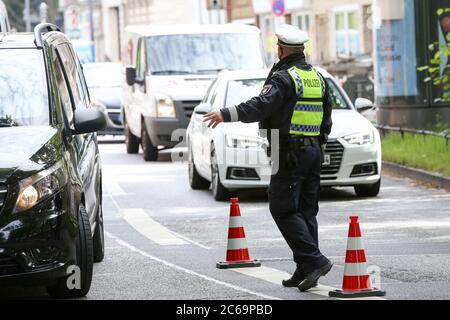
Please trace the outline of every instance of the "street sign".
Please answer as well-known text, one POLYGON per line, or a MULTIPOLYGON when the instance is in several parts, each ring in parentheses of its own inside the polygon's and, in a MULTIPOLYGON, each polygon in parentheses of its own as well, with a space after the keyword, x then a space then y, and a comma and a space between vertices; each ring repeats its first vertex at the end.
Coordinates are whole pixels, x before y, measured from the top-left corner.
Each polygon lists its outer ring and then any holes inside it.
POLYGON ((78 6, 72 5, 66 9, 64 13, 65 17, 64 19, 65 23, 65 31, 71 40, 77 40, 81 38, 82 37, 81 33, 82 33, 80 25, 80 21, 81 17, 80 9, 78 6))
POLYGON ((278 16, 282 16, 285 14, 286 10, 286 6, 284 0, 273 0, 272 5, 272 11, 274 15, 278 16))

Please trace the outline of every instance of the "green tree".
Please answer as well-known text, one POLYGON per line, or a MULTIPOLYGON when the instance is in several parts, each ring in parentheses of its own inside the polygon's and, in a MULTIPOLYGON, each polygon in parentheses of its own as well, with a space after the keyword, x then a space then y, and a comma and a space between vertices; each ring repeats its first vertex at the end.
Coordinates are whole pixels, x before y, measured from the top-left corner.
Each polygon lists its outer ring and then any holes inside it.
POLYGON ((450 102, 450 8, 439 8, 436 13, 439 19, 446 42, 435 41, 428 46, 430 53, 430 59, 428 65, 422 66, 418 68, 418 71, 423 72, 427 72, 428 74, 424 81, 427 82, 432 82, 433 86, 440 88, 440 97, 436 98, 433 102, 450 102), (443 58, 447 60, 447 64, 442 71, 443 58))

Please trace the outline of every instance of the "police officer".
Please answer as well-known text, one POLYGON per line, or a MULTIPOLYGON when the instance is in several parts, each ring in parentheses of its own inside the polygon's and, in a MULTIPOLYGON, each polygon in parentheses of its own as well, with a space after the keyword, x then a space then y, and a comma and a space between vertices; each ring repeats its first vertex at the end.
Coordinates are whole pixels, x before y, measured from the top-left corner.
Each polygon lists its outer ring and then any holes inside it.
POLYGON ((238 121, 249 123, 259 121, 262 129, 279 130, 279 143, 270 140, 271 152, 279 152, 278 172, 272 174, 269 189, 269 204, 271 213, 279 229, 293 253, 293 257, 297 267, 292 277, 282 282, 285 287, 298 287, 301 291, 305 291, 317 285, 318 279, 330 271, 332 264, 319 250, 317 217, 320 186, 320 172, 322 160, 322 147, 326 142, 332 126, 331 117, 332 106, 326 81, 313 67, 306 62, 303 45, 308 41, 308 34, 291 25, 282 25, 277 29, 279 61, 271 70, 260 95, 236 106, 222 109, 218 112, 212 112, 205 115, 204 121, 209 121, 209 126, 215 128, 219 123, 238 121))

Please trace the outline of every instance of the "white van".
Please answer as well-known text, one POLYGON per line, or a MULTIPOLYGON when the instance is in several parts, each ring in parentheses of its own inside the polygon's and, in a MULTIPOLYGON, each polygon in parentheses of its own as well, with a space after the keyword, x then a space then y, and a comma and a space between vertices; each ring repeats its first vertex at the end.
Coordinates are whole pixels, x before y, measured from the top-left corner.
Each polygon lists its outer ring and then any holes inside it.
POLYGON ((0 0, 0 32, 8 32, 10 31, 10 27, 7 10, 5 5, 2 0, 0 0))
POLYGON ((174 147, 179 141, 171 141, 172 131, 181 128, 187 128, 194 107, 199 104, 211 83, 221 70, 261 69, 266 68, 260 31, 257 27, 237 24, 215 25, 200 25, 135 26, 126 28, 126 50, 124 62, 127 66, 123 100, 123 118, 125 130, 127 153, 138 153, 141 143, 145 161, 157 161, 159 147, 174 147))

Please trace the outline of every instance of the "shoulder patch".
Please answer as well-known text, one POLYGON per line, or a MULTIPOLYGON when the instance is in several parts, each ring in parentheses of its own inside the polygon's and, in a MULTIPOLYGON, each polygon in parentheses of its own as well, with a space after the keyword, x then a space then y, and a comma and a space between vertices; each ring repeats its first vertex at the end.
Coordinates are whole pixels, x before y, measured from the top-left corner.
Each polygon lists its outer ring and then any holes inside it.
POLYGON ((270 92, 273 87, 273 85, 267 84, 269 85, 265 85, 262 90, 261 93, 261 95, 266 95, 270 92))

